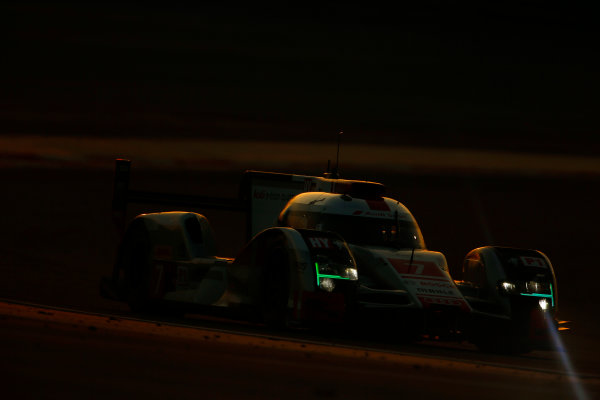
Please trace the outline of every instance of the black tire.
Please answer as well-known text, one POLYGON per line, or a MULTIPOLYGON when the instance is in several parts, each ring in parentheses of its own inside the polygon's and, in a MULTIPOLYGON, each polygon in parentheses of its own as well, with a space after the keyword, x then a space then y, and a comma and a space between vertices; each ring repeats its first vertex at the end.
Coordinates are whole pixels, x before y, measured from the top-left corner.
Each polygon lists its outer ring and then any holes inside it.
POLYGON ((124 297, 133 312, 149 312, 153 310, 155 306, 151 300, 149 291, 151 267, 151 252, 152 248, 149 236, 143 220, 137 220, 133 221, 126 233, 120 248, 116 267, 123 271, 124 279, 123 285, 124 291, 124 297))
POLYGON ((476 341, 476 345, 480 351, 493 354, 514 355, 527 353, 531 351, 531 348, 525 343, 515 337, 509 336, 504 337, 499 336, 491 338, 487 338, 476 341))
POLYGON ((482 352, 497 354, 523 354, 531 351, 531 347, 529 344, 527 339, 514 323, 512 322, 506 325, 498 326, 494 329, 482 329, 479 333, 472 341, 478 348, 482 352))
POLYGON ((263 321, 269 326, 277 328, 282 328, 287 326, 288 318, 288 301, 290 289, 289 278, 289 258, 287 253, 283 247, 274 247, 268 254, 266 259, 262 277, 262 306, 261 308, 263 321))

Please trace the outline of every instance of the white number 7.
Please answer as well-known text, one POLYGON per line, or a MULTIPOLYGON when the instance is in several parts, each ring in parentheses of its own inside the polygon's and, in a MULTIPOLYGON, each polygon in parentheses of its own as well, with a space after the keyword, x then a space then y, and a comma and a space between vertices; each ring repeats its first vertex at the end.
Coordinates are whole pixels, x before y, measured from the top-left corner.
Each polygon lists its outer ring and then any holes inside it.
POLYGON ((418 275, 422 274, 424 269, 424 265, 422 264, 414 264, 416 267, 415 274, 419 274, 418 275))

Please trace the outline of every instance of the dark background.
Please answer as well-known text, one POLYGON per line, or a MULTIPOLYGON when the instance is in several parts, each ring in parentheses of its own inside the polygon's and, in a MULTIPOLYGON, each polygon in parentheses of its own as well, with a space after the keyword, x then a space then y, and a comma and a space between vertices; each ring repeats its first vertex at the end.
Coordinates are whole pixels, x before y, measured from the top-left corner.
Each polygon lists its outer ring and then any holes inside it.
POLYGON ((226 139, 335 140, 335 133, 344 129, 347 141, 362 142, 504 149, 522 151, 596 154, 599 146, 596 139, 599 81, 593 10, 571 2, 556 5, 541 1, 507 2, 483 2, 425 1, 388 8, 354 2, 307 6, 253 5, 227 6, 212 2, 194 6, 181 2, 138 4, 97 4, 10 2, 1 6, 4 31, 0 103, 0 133, 136 136, 182 136, 226 139))

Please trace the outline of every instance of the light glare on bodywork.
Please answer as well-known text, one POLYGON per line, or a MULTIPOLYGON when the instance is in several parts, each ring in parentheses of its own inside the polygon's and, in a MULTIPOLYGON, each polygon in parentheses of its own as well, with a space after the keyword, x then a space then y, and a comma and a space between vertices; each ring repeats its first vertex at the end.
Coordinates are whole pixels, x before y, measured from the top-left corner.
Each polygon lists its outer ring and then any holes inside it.
POLYGON ((544 318, 554 348, 560 356, 560 360, 568 375, 574 378, 570 380, 572 386, 574 397, 572 398, 579 400, 588 400, 589 398, 581 382, 578 378, 567 351, 559 335, 558 331, 552 318, 544 318))

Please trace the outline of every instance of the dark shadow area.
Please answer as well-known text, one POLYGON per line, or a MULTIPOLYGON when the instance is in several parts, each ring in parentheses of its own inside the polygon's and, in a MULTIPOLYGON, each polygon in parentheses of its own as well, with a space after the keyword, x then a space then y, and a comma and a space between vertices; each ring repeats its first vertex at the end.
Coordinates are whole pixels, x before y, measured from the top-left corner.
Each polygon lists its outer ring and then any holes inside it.
POLYGON ((10 3, 1 6, 6 28, 0 100, 0 133, 16 133, 156 137, 184 136, 189 137, 331 141, 341 129, 352 142, 505 149, 522 151, 596 154, 598 124, 595 115, 599 85, 591 12, 573 5, 558 8, 535 1, 489 5, 437 1, 385 8, 375 5, 336 3, 314 7, 241 6, 233 7, 213 3, 191 6, 181 4, 153 5, 10 3))

